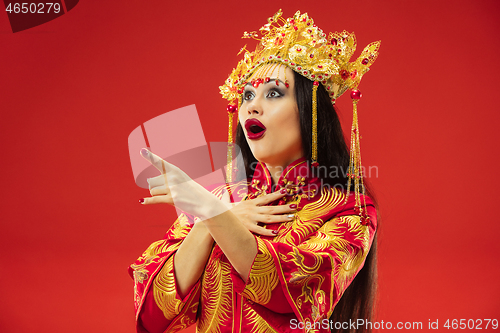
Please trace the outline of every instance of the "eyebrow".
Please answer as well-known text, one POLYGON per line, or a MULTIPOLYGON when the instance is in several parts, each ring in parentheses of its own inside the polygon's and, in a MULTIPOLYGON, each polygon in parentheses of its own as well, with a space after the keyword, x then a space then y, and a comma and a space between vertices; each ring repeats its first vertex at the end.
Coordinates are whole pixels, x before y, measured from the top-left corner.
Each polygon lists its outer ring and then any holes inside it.
MULTIPOLYGON (((268 84, 272 82, 279 81, 286 89, 286 86, 284 82, 277 78, 273 79, 272 77, 269 82, 263 82, 263 84, 268 84)), ((245 85, 245 87, 248 85, 252 86, 252 83, 251 82, 247 82, 245 85)))

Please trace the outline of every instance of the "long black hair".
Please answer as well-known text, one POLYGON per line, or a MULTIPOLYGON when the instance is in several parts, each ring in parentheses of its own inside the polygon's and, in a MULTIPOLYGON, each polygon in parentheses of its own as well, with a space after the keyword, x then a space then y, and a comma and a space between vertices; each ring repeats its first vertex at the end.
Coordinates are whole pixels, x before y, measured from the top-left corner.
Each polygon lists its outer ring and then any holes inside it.
MULTIPOLYGON (((347 182, 347 172, 349 164, 349 152, 337 113, 325 88, 320 84, 317 91, 317 127, 318 161, 319 165, 318 174, 325 184, 346 188, 347 182)), ((343 295, 330 318, 331 324, 353 321, 360 319, 371 321, 374 313, 376 291, 377 287, 377 234, 375 234, 372 246, 365 260, 364 265, 343 295)), ((299 112, 302 140, 302 145, 306 159, 311 162, 312 128, 312 94, 313 82, 294 71, 294 78, 295 86, 294 91, 299 112)), ((251 178, 257 162, 250 149, 246 140, 241 124, 237 124, 236 143, 241 150, 244 162, 244 168, 240 168, 246 173, 240 174, 238 178, 251 178)), ((363 326, 355 330, 346 329, 332 330, 332 332, 371 332, 370 327, 363 326)), ((375 203, 375 199, 364 181, 367 193, 375 203)))

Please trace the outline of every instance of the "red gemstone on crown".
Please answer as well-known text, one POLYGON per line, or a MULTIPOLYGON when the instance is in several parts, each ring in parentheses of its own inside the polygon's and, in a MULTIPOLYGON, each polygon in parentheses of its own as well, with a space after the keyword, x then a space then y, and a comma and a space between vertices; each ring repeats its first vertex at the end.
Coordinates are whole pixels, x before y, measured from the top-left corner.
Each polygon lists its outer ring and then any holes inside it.
POLYGON ((227 111, 231 113, 233 113, 237 112, 237 105, 235 104, 231 104, 227 106, 227 111))
POLYGON ((271 78, 270 77, 266 77, 265 80, 266 83, 270 82, 271 78))
POLYGON ((314 56, 314 54, 310 54, 310 58, 313 58, 314 56))
POLYGON ((364 65, 367 65, 369 62, 370 61, 366 58, 365 57, 362 61, 363 66, 364 65))
POLYGON ((318 86, 319 86, 319 82, 317 81, 315 81, 314 80, 313 85, 318 86))
POLYGON ((313 162, 311 165, 314 167, 318 167, 319 165, 319 163, 317 162, 313 162))
POLYGON ((344 69, 344 71, 343 69, 340 73, 342 79, 345 80, 349 77, 350 73, 348 71, 344 69))

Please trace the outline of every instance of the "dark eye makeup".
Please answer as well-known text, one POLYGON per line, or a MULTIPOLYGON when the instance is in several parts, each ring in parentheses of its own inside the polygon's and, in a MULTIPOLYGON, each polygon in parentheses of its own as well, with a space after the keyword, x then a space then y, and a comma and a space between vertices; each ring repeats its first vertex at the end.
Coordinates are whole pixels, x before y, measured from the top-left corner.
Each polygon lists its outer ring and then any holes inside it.
MULTIPOLYGON (((286 94, 280 88, 276 87, 271 87, 265 94, 266 98, 278 98, 283 96, 286 94)), ((250 88, 249 87, 247 91, 246 87, 243 93, 243 101, 248 101, 254 98, 255 96, 255 92, 249 89, 252 89, 250 88)))

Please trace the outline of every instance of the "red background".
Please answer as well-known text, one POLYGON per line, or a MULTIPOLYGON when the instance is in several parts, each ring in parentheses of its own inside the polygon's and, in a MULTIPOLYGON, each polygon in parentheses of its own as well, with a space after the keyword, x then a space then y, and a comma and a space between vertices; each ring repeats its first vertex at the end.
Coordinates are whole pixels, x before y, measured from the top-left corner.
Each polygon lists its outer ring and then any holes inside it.
MULTIPOLYGON (((235 54, 249 40, 240 40, 243 31, 256 30, 281 7, 288 18, 298 9, 309 13, 325 32, 345 29, 357 33, 359 50, 372 41, 383 40, 379 57, 361 83, 360 121, 364 165, 378 167, 378 177, 372 177, 382 213, 379 260, 380 280, 379 321, 422 321, 427 328, 428 320, 465 319, 500 318, 498 193, 498 101, 500 4, 495 0, 285 1, 278 4, 267 1, 196 2, 180 1, 81 1, 72 11, 46 24, 18 33, 12 33, 5 13, 0 13, 0 131, 2 199, 0 203, 0 331, 5 332, 134 332, 133 285, 125 269, 153 241, 161 238, 176 214, 167 206, 143 207, 137 201, 148 193, 134 185, 126 141, 130 132, 142 123, 165 112, 194 103, 198 109, 207 141, 226 140, 226 104, 217 90, 240 58, 235 54)), ((350 127, 351 107, 347 95, 339 101, 343 126, 350 127)))

